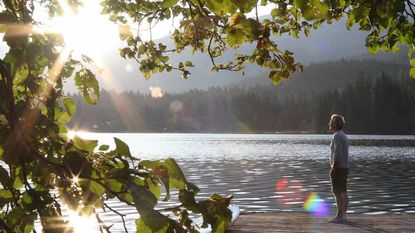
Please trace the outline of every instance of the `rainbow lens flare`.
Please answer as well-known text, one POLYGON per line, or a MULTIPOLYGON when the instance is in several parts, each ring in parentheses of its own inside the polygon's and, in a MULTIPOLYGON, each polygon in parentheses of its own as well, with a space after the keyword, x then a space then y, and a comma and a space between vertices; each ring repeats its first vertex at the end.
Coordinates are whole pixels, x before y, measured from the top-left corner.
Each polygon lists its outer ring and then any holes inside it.
POLYGON ((318 217, 323 217, 328 215, 329 213, 329 211, 328 204, 322 199, 314 192, 312 192, 307 198, 303 206, 305 210, 309 212, 318 217))
POLYGON ((304 198, 302 188, 303 190, 303 186, 300 180, 288 180, 287 178, 283 177, 277 181, 275 187, 277 196, 276 197, 279 204, 286 205, 297 205, 303 203, 304 198))

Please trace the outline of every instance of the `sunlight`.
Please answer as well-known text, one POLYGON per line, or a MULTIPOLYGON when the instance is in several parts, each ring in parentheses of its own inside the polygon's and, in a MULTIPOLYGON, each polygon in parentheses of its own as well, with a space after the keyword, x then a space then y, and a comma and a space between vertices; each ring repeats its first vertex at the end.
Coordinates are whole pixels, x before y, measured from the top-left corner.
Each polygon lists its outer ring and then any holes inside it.
POLYGON ((74 184, 78 184, 79 182, 79 177, 78 176, 74 176, 72 179, 72 183, 74 184))
POLYGON ((77 132, 73 130, 69 130, 66 135, 67 135, 67 138, 71 140, 71 139, 75 138, 75 137, 77 133, 77 132))
POLYGON ((97 221, 94 217, 93 215, 87 216, 80 216, 78 212, 73 211, 69 211, 69 222, 71 227, 73 227, 75 233, 86 233, 95 232, 97 231, 99 227, 97 221))
POLYGON ((66 135, 69 140, 76 138, 74 137, 84 138, 88 138, 88 137, 91 133, 87 131, 77 130, 71 129, 73 130, 68 130, 68 133, 67 131, 66 135))
MULTIPOLYGON (((113 103, 120 119, 127 128, 133 128, 139 125, 144 124, 141 118, 136 116, 138 115, 131 109, 135 109, 135 104, 127 96, 118 94, 113 91, 109 92, 111 102, 113 103)), ((110 69, 106 69, 101 73, 101 77, 103 82, 105 86, 110 87, 116 90, 120 89, 119 83, 115 81, 115 76, 110 69)), ((131 64, 131 69, 133 69, 132 66, 131 64)))
POLYGON ((161 98, 163 97, 163 93, 161 88, 159 87, 150 87, 150 89, 151 97, 157 99, 157 98, 161 98))
POLYGON ((65 41, 65 45, 72 50, 75 56, 86 55, 93 59, 96 64, 101 66, 103 52, 113 46, 117 38, 118 32, 115 25, 110 23, 106 16, 100 14, 101 8, 98 1, 83 1, 83 7, 75 14, 64 0, 59 1, 64 10, 64 16, 52 19, 51 24, 51 30, 56 32, 62 35, 65 41))

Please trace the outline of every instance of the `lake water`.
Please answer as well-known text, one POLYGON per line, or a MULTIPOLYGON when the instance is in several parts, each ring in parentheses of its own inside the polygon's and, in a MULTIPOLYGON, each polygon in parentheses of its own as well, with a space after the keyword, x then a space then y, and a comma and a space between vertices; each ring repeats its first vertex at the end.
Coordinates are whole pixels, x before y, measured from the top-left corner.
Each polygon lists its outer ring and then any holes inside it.
MULTIPOLYGON (((319 216, 333 215, 335 211, 334 200, 330 190, 328 157, 329 151, 330 135, 243 134, 171 134, 81 133, 82 137, 99 139, 99 143, 114 146, 112 137, 118 137, 130 145, 130 149, 134 156, 145 159, 160 159, 173 156, 180 165, 189 181, 197 185, 202 190, 198 197, 205 197, 214 192, 225 195, 234 195, 233 203, 238 204, 242 211, 309 211, 319 216)), ((349 179, 350 213, 379 214, 415 214, 415 136, 395 136, 349 135, 351 164, 349 179)), ((129 228, 134 229, 135 209, 112 201, 111 206, 123 213, 128 214, 129 228)), ((108 212, 103 214, 103 219, 115 224, 113 229, 122 231, 121 221, 118 216, 108 212)), ((162 204, 162 206, 174 205, 174 200, 162 204)))

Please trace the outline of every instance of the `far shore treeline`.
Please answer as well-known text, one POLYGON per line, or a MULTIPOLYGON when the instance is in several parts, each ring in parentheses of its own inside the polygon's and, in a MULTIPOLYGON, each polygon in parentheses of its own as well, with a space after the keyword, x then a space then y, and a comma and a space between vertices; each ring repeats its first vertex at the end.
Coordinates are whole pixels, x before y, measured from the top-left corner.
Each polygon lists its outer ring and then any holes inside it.
MULTIPOLYGON (((81 96, 77 95, 72 96, 77 103, 77 110, 73 119, 69 124, 70 128, 100 132, 178 132, 213 133, 327 133, 327 123, 331 113, 342 113, 346 118, 347 123, 346 132, 356 134, 415 134, 415 80, 407 77, 405 71, 399 72, 374 66, 371 70, 361 70, 357 72, 349 72, 354 75, 340 83, 338 79, 331 77, 336 75, 336 67, 341 65, 342 61, 335 63, 323 63, 320 67, 327 67, 318 76, 305 81, 303 86, 296 84, 296 88, 290 87, 289 82, 294 81, 299 82, 299 78, 287 81, 288 85, 283 84, 279 87, 259 85, 249 87, 241 85, 229 87, 217 87, 206 90, 190 90, 186 92, 174 94, 165 93, 162 98, 154 98, 149 94, 141 94, 137 92, 129 92, 101 91, 99 103, 95 106, 90 106, 84 103, 81 96)), ((373 61, 362 61, 358 64, 366 62, 371 65, 373 61)), ((347 64, 357 66, 352 61, 347 64)), ((338 74, 342 76, 348 75, 344 73, 338 74)))

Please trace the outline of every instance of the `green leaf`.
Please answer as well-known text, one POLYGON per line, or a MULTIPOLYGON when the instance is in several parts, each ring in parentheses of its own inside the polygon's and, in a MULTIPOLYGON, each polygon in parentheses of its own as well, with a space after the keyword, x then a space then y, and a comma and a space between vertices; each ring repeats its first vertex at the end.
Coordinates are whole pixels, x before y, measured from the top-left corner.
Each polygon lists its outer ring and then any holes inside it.
POLYGON ((158 46, 160 51, 162 51, 162 52, 166 50, 167 46, 161 43, 159 43, 158 46))
POLYGON ((106 189, 101 185, 97 182, 93 180, 87 179, 80 179, 79 182, 79 184, 85 186, 87 189, 96 194, 99 196, 103 195, 105 193, 106 189))
POLYGON ((13 81, 14 85, 19 85, 23 83, 27 78, 29 73, 27 66, 19 66, 19 67, 16 71, 15 76, 13 81))
POLYGON ((226 36, 227 34, 226 40, 230 47, 233 48, 239 47, 243 43, 244 43, 247 38, 246 34, 240 29, 234 29, 236 28, 230 29, 229 28, 225 30, 226 36))
POLYGON ((164 8, 168 8, 172 7, 177 4, 178 0, 163 0, 161 4, 162 7, 164 8))
POLYGON ((278 86, 280 84, 281 80, 281 76, 279 71, 272 70, 269 75, 269 77, 272 82, 275 86, 278 86))
POLYGON ((26 224, 23 231, 25 233, 29 233, 33 231, 34 229, 34 224, 26 224))
POLYGON ((28 192, 25 192, 22 197, 22 201, 27 205, 30 205, 31 204, 33 200, 31 196, 30 196, 28 192))
POLYGON ((232 14, 236 12, 237 8, 237 7, 232 0, 206 0, 206 2, 207 8, 214 12, 216 14, 220 16, 222 16, 228 14, 232 14))
POLYGON ((101 145, 99 148, 100 151, 105 151, 109 149, 109 145, 101 145))
POLYGON ((115 140, 116 149, 112 152, 114 152, 122 156, 131 157, 131 152, 130 154, 129 146, 124 142, 118 138, 114 137, 114 142, 115 140))
POLYGON ((378 46, 376 45, 372 45, 374 46, 369 46, 368 48, 368 52, 371 54, 376 54, 378 51, 378 46))
POLYGON ((155 182, 151 180, 148 182, 147 183, 148 187, 151 193, 158 199, 160 199, 161 193, 161 189, 159 183, 155 182))
POLYGON ((144 233, 163 233, 167 232, 167 230, 170 224, 169 223, 169 218, 154 210, 149 210, 144 213, 140 214, 140 219, 137 219, 136 222, 137 232, 144 233))
POLYGON ((246 19, 245 15, 240 13, 236 13, 232 15, 229 20, 229 25, 230 27, 234 27, 241 23, 241 21, 246 19))
POLYGON ((326 18, 328 14, 329 10, 329 8, 327 4, 325 3, 323 3, 319 0, 314 0, 313 3, 314 5, 318 10, 321 18, 326 18))
POLYGON ((314 9, 312 8, 307 7, 307 8, 304 9, 303 16, 305 19, 309 21, 314 20, 317 18, 317 15, 314 9))
POLYGON ((4 60, 9 66, 9 70, 11 74, 12 75, 14 76, 17 70, 17 63, 19 63, 18 59, 14 53, 10 52, 9 52, 5 55, 4 60))
POLYGON ((279 12, 277 8, 275 8, 271 10, 271 14, 272 18, 277 18, 279 14, 279 12))
POLYGON ((300 9, 302 10, 307 6, 307 2, 309 1, 305 0, 295 0, 294 2, 294 6, 295 6, 300 9))
POLYGON ((13 188, 18 189, 22 188, 23 186, 23 182, 22 177, 23 175, 21 171, 21 167, 19 167, 15 169, 13 176, 14 177, 13 184, 13 188))
POLYGON ((194 66, 191 61, 186 61, 185 64, 186 67, 194 67, 194 66))
MULTIPOLYGON (((9 190, 5 189, 0 189, 0 208, 2 208, 7 204, 13 201, 13 197, 11 192, 9 190)), ((1 218, 1 214, 0 216, 1 218)))
POLYGON ((152 209, 156 206, 158 199, 154 196, 152 192, 151 192, 143 186, 135 184, 134 182, 130 181, 128 184, 128 186, 131 191, 132 196, 135 204, 136 209, 140 212, 140 214, 144 212, 152 209))
POLYGON ((185 189, 183 189, 179 191, 179 199, 186 209, 190 210, 195 213, 199 213, 200 212, 195 197, 195 193, 187 190, 185 189))
POLYGON ((7 199, 12 199, 13 197, 12 193, 10 193, 12 192, 6 189, 0 189, 0 198, 7 199))
POLYGON ((20 207, 14 207, 11 212, 10 211, 7 217, 7 221, 9 225, 16 225, 21 222, 22 219, 24 215, 25 214, 23 209, 20 207))
POLYGON ((202 224, 205 226, 208 224, 210 224, 212 228, 212 232, 225 232, 227 225, 231 222, 232 215, 231 211, 227 208, 232 197, 232 196, 225 198, 217 194, 213 194, 209 199, 201 201, 199 203, 200 208, 204 223, 202 224))
MULTIPOLYGON (((9 187, 11 184, 11 182, 8 171, 0 165, 0 182, 3 187, 9 187)), ((2 150, 1 148, 0 146, 0 150, 2 150)))
POLYGON ((308 37, 310 36, 310 30, 306 28, 305 27, 304 32, 305 36, 308 37))
POLYGON ((65 123, 69 121, 71 117, 67 112, 64 112, 62 108, 58 105, 56 105, 55 108, 55 121, 59 122, 60 123, 65 123))
POLYGON ((107 183, 109 187, 112 190, 110 191, 116 192, 120 192, 122 191, 123 183, 119 182, 120 181, 113 179, 111 179, 107 181, 107 183))
POLYGON ((75 84, 78 89, 83 95, 84 98, 87 103, 92 104, 96 104, 98 100, 99 96, 99 85, 94 74, 88 69, 82 69, 75 74, 75 84))
POLYGON ((415 78, 415 67, 412 67, 410 70, 410 76, 411 78, 415 78))
POLYGON ((176 162, 173 158, 169 158, 165 160, 155 161, 146 160, 140 161, 139 166, 152 170, 154 175, 159 178, 164 185, 166 189, 166 200, 170 199, 170 188, 177 189, 182 189, 186 188, 187 182, 184 175, 182 171, 176 162))
POLYGON ((68 116, 72 116, 75 112, 76 108, 76 104, 71 98, 67 97, 68 98, 64 98, 63 102, 67 112, 70 115, 68 116))
POLYGON ((246 13, 250 12, 255 8, 258 1, 256 0, 245 0, 241 1, 233 1, 234 4, 239 8, 240 12, 246 13))
POLYGON ((75 136, 72 140, 72 141, 77 148, 88 152, 93 152, 95 148, 96 148, 98 144, 98 140, 89 140, 83 139, 79 137, 75 136))

